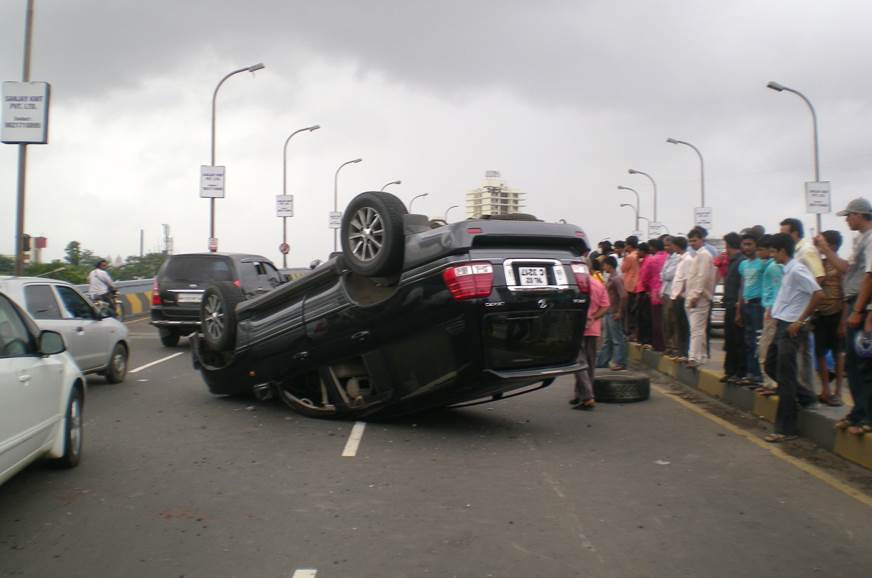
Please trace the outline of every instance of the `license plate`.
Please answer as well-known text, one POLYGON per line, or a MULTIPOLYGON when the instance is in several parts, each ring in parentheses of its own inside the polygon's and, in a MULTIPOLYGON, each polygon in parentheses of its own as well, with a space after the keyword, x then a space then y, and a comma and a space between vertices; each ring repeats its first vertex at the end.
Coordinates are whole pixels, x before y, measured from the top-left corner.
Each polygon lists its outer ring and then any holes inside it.
POLYGON ((202 299, 202 293, 196 293, 184 294, 177 294, 177 303, 200 303, 202 299))
POLYGON ((520 286, 528 287, 545 286, 548 284, 546 271, 546 267, 519 267, 520 286))

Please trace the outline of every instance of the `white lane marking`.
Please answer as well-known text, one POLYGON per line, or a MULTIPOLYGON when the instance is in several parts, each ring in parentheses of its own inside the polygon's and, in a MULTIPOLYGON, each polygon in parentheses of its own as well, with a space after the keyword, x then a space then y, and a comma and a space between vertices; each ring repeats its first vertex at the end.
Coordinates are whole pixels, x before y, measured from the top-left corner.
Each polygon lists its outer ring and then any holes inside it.
POLYGON ((134 374, 151 367, 169 360, 181 355, 185 352, 179 352, 168 356, 146 364, 131 370, 127 373, 134 374))
POLYGON ((317 573, 317 569, 297 569, 292 576, 292 578, 315 578, 317 573))
POLYGON ((342 453, 342 457, 353 457, 357 454, 358 447, 362 438, 366 424, 365 422, 356 422, 352 429, 348 440, 342 453))

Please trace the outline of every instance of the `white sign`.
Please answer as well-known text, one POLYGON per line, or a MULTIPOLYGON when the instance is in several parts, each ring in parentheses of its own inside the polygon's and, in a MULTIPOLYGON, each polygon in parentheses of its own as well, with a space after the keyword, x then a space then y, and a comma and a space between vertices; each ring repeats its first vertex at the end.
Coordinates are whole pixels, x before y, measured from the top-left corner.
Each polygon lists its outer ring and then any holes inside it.
POLYGON ((822 214, 831 212, 831 196, 830 194, 831 184, 828 180, 823 182, 805 182, 806 202, 806 212, 814 214, 822 214))
POLYGON ((660 236, 665 233, 665 227, 662 223, 656 222, 650 222, 648 227, 649 235, 650 237, 655 238, 660 236))
POLYGON ((329 229, 340 229, 341 227, 342 212, 336 211, 331 211, 329 214, 329 229))
POLYGON ((276 195, 276 213, 277 217, 293 217, 294 215, 293 195, 276 195))
POLYGON ((200 198, 225 198, 225 166, 200 166, 200 198))
POLYGON ((9 144, 47 144, 47 138, 50 86, 45 82, 14 82, 8 81, 3 83, 2 94, 2 131, 0 131, 0 141, 9 144))
POLYGON ((694 210, 694 225, 703 227, 708 230, 712 229, 713 217, 712 207, 696 207, 694 210))
POLYGON ((213 237, 210 237, 208 241, 208 248, 210 252, 216 252, 218 248, 218 239, 213 237))

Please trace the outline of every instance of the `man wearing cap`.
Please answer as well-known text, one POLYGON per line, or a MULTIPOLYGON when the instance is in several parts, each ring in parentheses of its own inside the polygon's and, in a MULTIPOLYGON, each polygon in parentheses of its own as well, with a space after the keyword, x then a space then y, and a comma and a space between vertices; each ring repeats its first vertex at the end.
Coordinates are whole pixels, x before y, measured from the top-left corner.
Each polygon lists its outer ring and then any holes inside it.
POLYGON ((858 333, 862 332, 867 320, 869 303, 872 296, 872 205, 866 198, 858 198, 851 201, 844 210, 836 214, 845 218, 850 229, 859 233, 854 242, 852 254, 849 260, 843 260, 821 239, 816 238, 816 243, 827 258, 844 275, 843 282, 845 305, 842 331, 846 331, 846 372, 854 406, 847 416, 836 423, 836 428, 858 435, 872 431, 872 359, 859 357, 853 345, 858 333))

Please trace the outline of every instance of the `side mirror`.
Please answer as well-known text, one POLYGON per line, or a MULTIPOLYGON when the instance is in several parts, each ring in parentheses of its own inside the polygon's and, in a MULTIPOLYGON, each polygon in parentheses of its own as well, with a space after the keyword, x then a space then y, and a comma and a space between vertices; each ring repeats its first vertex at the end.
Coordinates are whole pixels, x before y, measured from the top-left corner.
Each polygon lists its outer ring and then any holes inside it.
POLYGON ((60 333, 53 331, 43 330, 39 336, 39 350, 40 354, 45 356, 58 354, 64 352, 66 349, 63 339, 60 333))

